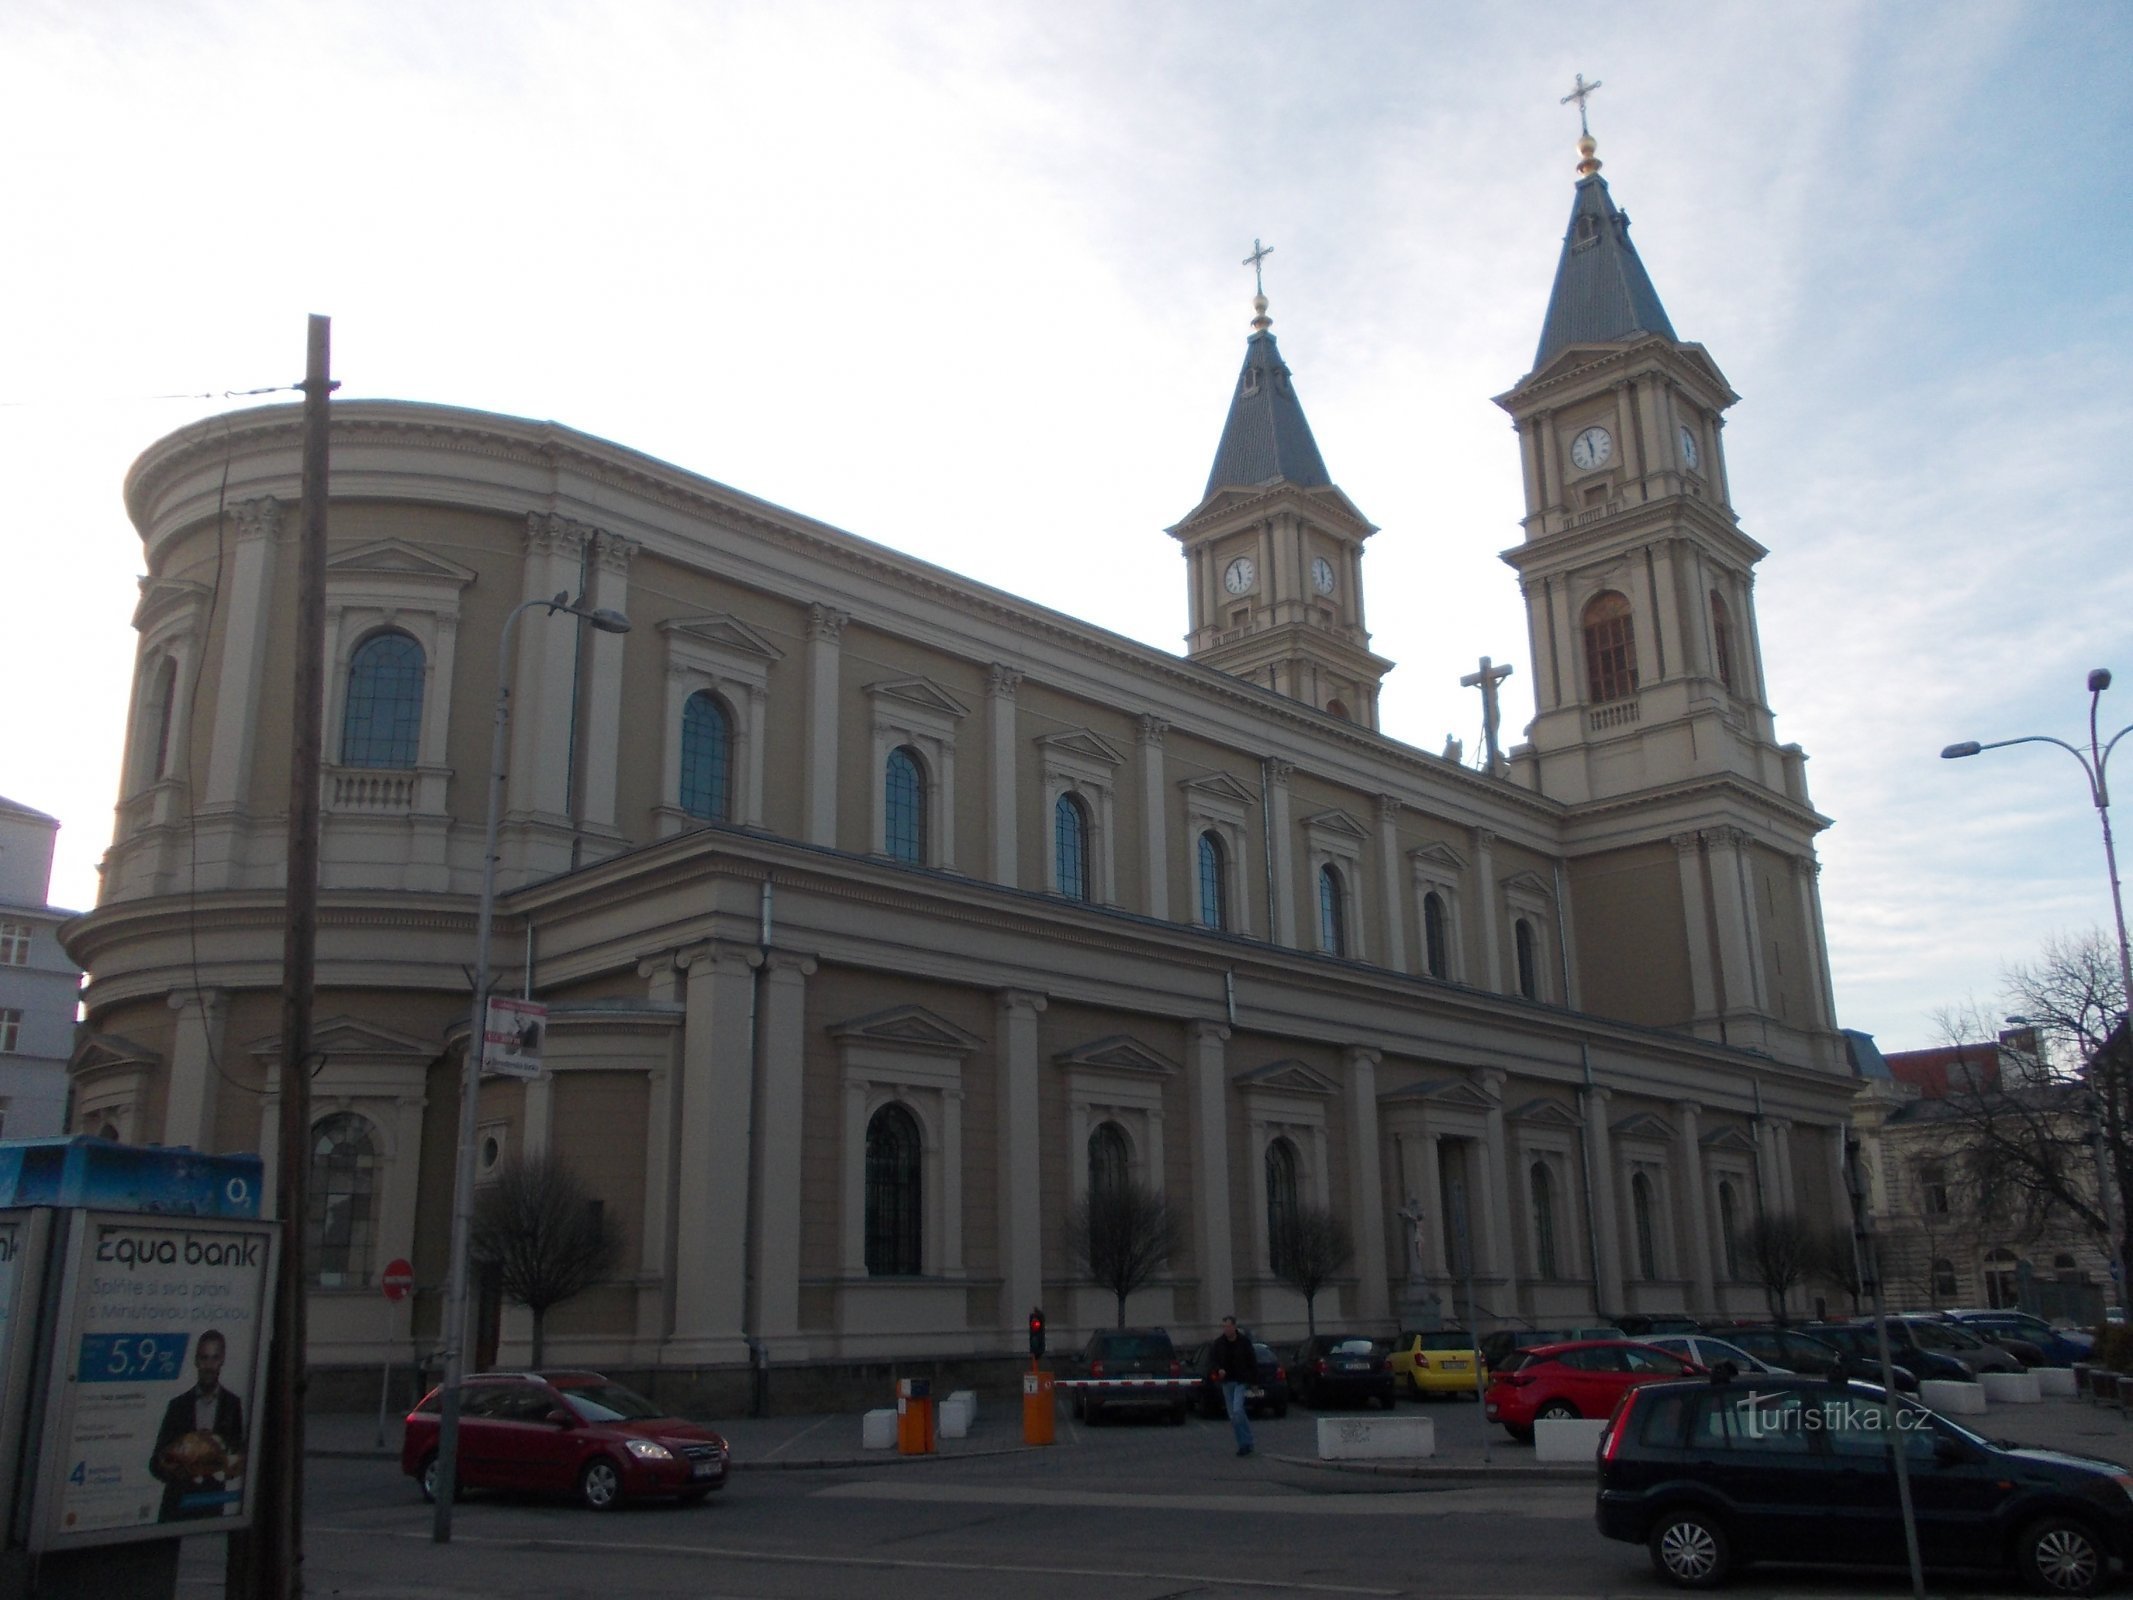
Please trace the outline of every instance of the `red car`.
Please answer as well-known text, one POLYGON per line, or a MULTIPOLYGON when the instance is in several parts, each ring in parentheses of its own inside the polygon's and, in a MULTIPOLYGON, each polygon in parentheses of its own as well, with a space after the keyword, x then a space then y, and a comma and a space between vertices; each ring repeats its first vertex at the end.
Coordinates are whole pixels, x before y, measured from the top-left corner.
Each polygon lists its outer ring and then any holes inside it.
POLYGON ((1531 1441, 1536 1420, 1577 1418, 1606 1419, 1612 1415, 1617 1402, 1627 1390, 1641 1384, 1700 1375, 1703 1369, 1658 1348, 1632 1341, 1572 1341, 1512 1352, 1494 1371, 1484 1397, 1487 1418, 1502 1424, 1515 1440, 1531 1441))
MULTIPOLYGON (((481 1374, 462 1381, 457 1486, 572 1494, 593 1510, 609 1510, 626 1497, 668 1497, 692 1504, 725 1485, 730 1455, 722 1436, 698 1424, 668 1416, 650 1401, 594 1372, 481 1374)), ((436 1497, 436 1457, 442 1390, 434 1390, 406 1417, 402 1469, 418 1481, 427 1500, 436 1497)))

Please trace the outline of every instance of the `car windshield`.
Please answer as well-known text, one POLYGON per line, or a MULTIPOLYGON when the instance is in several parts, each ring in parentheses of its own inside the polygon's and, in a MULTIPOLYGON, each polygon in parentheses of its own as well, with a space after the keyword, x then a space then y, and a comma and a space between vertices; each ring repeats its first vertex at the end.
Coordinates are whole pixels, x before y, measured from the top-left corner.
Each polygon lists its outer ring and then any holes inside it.
POLYGON ((565 1388, 560 1391, 568 1405, 582 1420, 593 1423, 644 1420, 663 1417, 668 1413, 647 1399, 620 1385, 605 1382, 565 1388))
POLYGON ((1104 1337, 1100 1343, 1097 1353, 1099 1359, 1111 1361, 1166 1361, 1172 1358, 1173 1351, 1167 1338, 1125 1335, 1104 1337))
POLYGON ((1446 1351, 1471 1352, 1474 1346, 1472 1335, 1455 1331, 1440 1331, 1418 1335, 1419 1348, 1428 1351, 1441 1352, 1446 1351))

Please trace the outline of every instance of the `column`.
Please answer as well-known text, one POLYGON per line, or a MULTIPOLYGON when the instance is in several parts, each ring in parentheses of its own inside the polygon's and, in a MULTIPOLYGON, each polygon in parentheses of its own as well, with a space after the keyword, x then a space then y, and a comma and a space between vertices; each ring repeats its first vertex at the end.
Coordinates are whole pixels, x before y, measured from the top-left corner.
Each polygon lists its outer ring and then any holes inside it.
POLYGON ((846 614, 816 603, 809 608, 807 666, 808 700, 804 770, 805 842, 834 847, 837 841, 837 811, 840 698, 841 630, 848 619, 846 614))
POLYGON ((1483 1226, 1480 1232, 1486 1243, 1487 1276, 1498 1277, 1510 1284, 1517 1282, 1510 1246, 1511 1209, 1502 1100, 1506 1076, 1500 1069, 1483 1069, 1477 1080, 1491 1102, 1485 1118, 1484 1160, 1488 1169, 1483 1178, 1481 1204, 1483 1226))
POLYGON ((1495 835, 1488 830, 1476 828, 1471 833, 1474 856, 1473 864, 1481 934, 1484 948, 1483 987, 1492 992, 1503 992, 1503 965, 1497 903, 1498 898, 1493 852, 1495 835))
MULTIPOLYGON (((226 629, 221 655, 208 767, 202 809, 243 809, 251 777, 254 740, 276 569, 277 548, 284 517, 282 504, 270 496, 244 501, 232 508, 235 527, 222 614, 226 629)), ((329 734, 328 762, 338 759, 329 734)))
POLYGON ((1159 920, 1168 920, 1167 815, 1165 788, 1164 739, 1169 723, 1145 714, 1137 719, 1142 785, 1143 835, 1143 906, 1148 915, 1159 920))
POLYGON ((1454 1303, 1457 1286, 1451 1284, 1451 1258, 1447 1251, 1452 1219, 1445 1216, 1438 1135, 1429 1130, 1425 1118, 1424 1129, 1417 1142, 1419 1149, 1421 1191, 1416 1197, 1422 1207, 1436 1218, 1436 1225, 1424 1229, 1424 1269, 1432 1283, 1440 1285, 1447 1307, 1454 1303))
POLYGON ((1833 988, 1818 888, 1820 863, 1810 857, 1795 858, 1794 871, 1802 923, 1810 942, 1809 954, 1813 972, 1812 989, 1817 1008, 1811 1026, 1828 1029, 1836 1026, 1833 988))
POLYGON ((1708 612, 1707 604, 1698 605, 1696 610, 1685 617, 1682 610, 1680 574, 1676 571, 1674 542, 1658 541, 1648 548, 1652 563, 1653 597, 1662 678, 1681 676, 1691 671, 1691 652, 1685 633, 1699 633, 1698 614, 1708 612))
MULTIPOLYGON (((672 1041, 650 1059, 647 1074, 647 1108, 644 1150, 644 1190, 637 1275, 647 1287, 638 1292, 636 1334, 640 1342, 656 1342, 664 1336, 671 1288, 669 1254, 672 1215, 673 1149, 679 1121, 675 1093, 678 1079, 673 1060, 673 1045, 683 1037, 677 1028, 672 1041)), ((682 976, 671 953, 640 961, 636 973, 646 981, 647 1000, 662 1008, 681 1006, 682 976)))
POLYGON ((1616 432, 1622 443, 1622 468, 1624 487, 1630 482, 1642 478, 1648 469, 1642 444, 1643 436, 1633 412, 1635 402, 1630 379, 1619 378, 1611 386, 1615 402, 1616 432))
POLYGON ((1611 1091, 1595 1086, 1583 1090, 1583 1110, 1587 1141, 1587 1158, 1591 1189, 1592 1231, 1599 1254, 1594 1268, 1601 1308, 1621 1309, 1624 1303, 1620 1248, 1620 1230, 1615 1193, 1613 1156, 1611 1146, 1611 1091))
POLYGON ((801 1267, 801 1201, 805 1095, 804 1064, 806 979, 817 969, 815 959, 803 954, 773 950, 764 958, 758 1024, 753 1204, 751 1214, 752 1277, 755 1283, 754 1332, 779 1360, 804 1360, 807 1351, 799 1342, 799 1283, 801 1267))
POLYGON ((1383 1322, 1391 1315, 1386 1272, 1385 1208, 1381 1170, 1376 1075, 1381 1053, 1367 1047, 1350 1047, 1344 1052, 1349 1106, 1349 1205, 1354 1221, 1354 1236, 1358 1266, 1358 1296, 1350 1314, 1369 1322, 1383 1322))
MULTIPOLYGON (((581 700, 580 722, 584 744, 579 817, 591 833, 615 835, 621 729, 623 725, 623 678, 626 637, 589 627, 590 657, 581 700)), ((604 531, 594 540, 590 605, 628 614, 628 574, 638 543, 604 531)), ((678 723, 665 731, 664 738, 678 741, 678 723)), ((671 804, 674 796, 660 797, 671 804)))
POLYGON ((1271 837, 1265 843, 1272 866, 1272 904, 1270 912, 1273 942, 1290 949, 1297 946, 1294 870, 1289 808, 1289 781, 1294 764, 1272 758, 1263 764, 1264 780, 1268 787, 1271 837))
POLYGON ((169 1066, 161 1143, 209 1152, 222 1148, 215 1129, 218 1081, 216 1062, 221 1055, 227 995, 215 990, 186 990, 170 993, 167 1004, 177 1015, 169 1066))
POLYGON ((667 1357, 683 1363, 745 1359, 744 1322, 748 1236, 750 1227, 750 1138, 754 1076, 750 1032, 756 953, 738 946, 705 943, 682 953, 676 960, 685 977, 672 1337, 667 1357))
POLYGON ((1825 1138, 1830 1188, 1831 1218, 1840 1227, 1849 1227, 1851 1222, 1851 1199, 1846 1177, 1847 1126, 1841 1122, 1827 1126, 1825 1138))
POLYGON ((1025 991, 1003 991, 997 996, 1000 1091, 998 1096, 1000 1229, 1000 1316, 1009 1327, 1019 1326, 1030 1307, 1042 1303, 1042 1200, 1039 1181, 1039 1016, 1046 1007, 1044 995, 1025 991))
POLYGON ((1680 1123, 1679 1150, 1682 1167, 1681 1192, 1684 1204, 1677 1210, 1685 1226, 1685 1245, 1695 1298, 1692 1303, 1699 1311, 1716 1306, 1715 1283, 1700 1144, 1700 1104, 1683 1100, 1674 1106, 1680 1123))
POLYGON ((1407 962, 1404 940, 1405 906, 1402 893, 1397 823, 1402 807, 1400 800, 1388 795, 1377 796, 1378 848, 1383 930, 1380 964, 1394 971, 1407 971, 1407 962))
POLYGON ((1018 810, 1017 787, 1016 693, 1022 674, 998 662, 989 667, 987 685, 989 805, 990 834, 992 850, 991 873, 995 882, 1011 887, 1017 885, 1019 863, 1017 822, 1018 810))
POLYGON ((1703 889, 1699 835, 1692 831, 1669 836, 1676 853, 1694 1017, 1699 1020, 1714 1016, 1718 1010, 1709 944, 1709 919, 1703 889))
MULTIPOLYGON (((580 620, 533 609, 521 616, 513 631, 514 660, 505 666, 511 686, 505 814, 517 823, 537 818, 567 828, 570 810, 568 787, 571 741, 564 733, 573 726, 573 694, 580 620)), ((521 601, 547 600, 559 593, 574 595, 580 590, 584 550, 596 531, 570 518, 535 512, 527 519, 521 601)), ((521 833, 520 866, 528 872, 567 865, 567 856, 551 864, 547 848, 535 860, 521 833)))
POLYGON ((1561 465, 1554 412, 1545 410, 1537 418, 1539 429, 1539 453, 1543 491, 1543 512, 1561 509, 1563 503, 1561 465))
POLYGON ((1231 1183, 1227 1129, 1228 1096, 1224 1051, 1231 1031, 1221 1023, 1202 1020, 1189 1024, 1187 1066, 1193 1160, 1193 1241, 1200 1282, 1200 1321, 1208 1323, 1234 1311, 1235 1287, 1230 1195, 1231 1183))

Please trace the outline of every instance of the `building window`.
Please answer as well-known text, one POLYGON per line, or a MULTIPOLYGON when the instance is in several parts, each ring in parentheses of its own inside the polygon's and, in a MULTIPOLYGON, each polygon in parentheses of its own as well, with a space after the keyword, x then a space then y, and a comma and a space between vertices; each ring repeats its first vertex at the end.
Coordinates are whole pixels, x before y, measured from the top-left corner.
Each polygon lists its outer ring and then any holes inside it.
POLYGON ((1733 1184, 1722 1179, 1718 1186, 1718 1206, 1721 1246, 1726 1275, 1729 1280, 1739 1280, 1742 1276, 1739 1248, 1738 1223, 1738 1203, 1733 1184))
POLYGON ((368 1283, 373 1251, 379 1158, 370 1123, 364 1117, 342 1112, 323 1119, 314 1127, 308 1201, 308 1248, 313 1282, 325 1287, 356 1287, 368 1283))
POLYGON ((1229 925, 1226 885, 1227 874, 1224 847, 1218 835, 1210 830, 1200 834, 1197 851, 1199 902, 1199 920, 1203 926, 1217 930, 1227 929, 1229 925))
POLYGON ((19 1036, 23 1013, 19 1008, 0 1008, 0 1055, 17 1053, 19 1045, 19 1036))
POLYGON ((28 965, 33 930, 29 924, 9 920, 0 920, 0 965, 28 965))
POLYGON ((1530 1174, 1533 1215, 1535 1272, 1540 1279, 1554 1279, 1560 1276, 1556 1249, 1555 1202, 1552 1176, 1545 1162, 1534 1162, 1530 1174))
POLYGON ((721 822, 730 818, 732 722, 722 702, 709 691, 698 691, 684 705, 681 735, 681 770, 679 804, 690 817, 721 822))
POLYGON ((1426 969, 1429 975, 1441 979, 1449 976, 1449 948, 1447 912, 1443 897, 1434 890, 1425 895, 1423 903, 1423 917, 1426 969))
POLYGON ((1658 1264, 1654 1201, 1651 1182, 1647 1174, 1639 1172, 1632 1177, 1631 1188, 1638 1275, 1647 1282, 1658 1278, 1658 1264))
POLYGON ((1938 1163, 1926 1163, 1919 1168, 1919 1182, 1921 1197, 1921 1208, 1925 1216, 1944 1219, 1951 1214, 1951 1203, 1946 1168, 1938 1163))
POLYGON ((1072 793, 1061 793, 1054 809, 1055 868, 1058 892, 1068 898, 1085 901, 1090 898, 1089 858, 1089 815, 1080 798, 1072 793))
POLYGON ((152 699, 155 735, 153 763, 149 776, 152 781, 167 775, 175 710, 177 667, 174 657, 164 655, 157 666, 152 699))
POLYGON ((921 1271, 922 1207, 921 1135, 915 1118, 905 1107, 892 1103, 878 1109, 868 1124, 866 1139, 865 1212, 865 1265, 869 1276, 915 1276, 921 1271))
POLYGON ((341 742, 341 764, 348 767, 402 769, 416 766, 426 660, 421 645, 406 633, 390 630, 372 635, 357 648, 351 660, 341 742))
POLYGON ((1728 607, 1722 596, 1715 589, 1709 595, 1710 605, 1713 648, 1716 671, 1724 688, 1730 693, 1735 688, 1732 661, 1732 629, 1728 607))
POLYGON ((1091 1198, 1116 1196, 1123 1192, 1130 1177, 1130 1151, 1126 1135, 1117 1122, 1105 1121, 1091 1132, 1088 1142, 1088 1185, 1091 1198))
POLYGON ((1293 1233, 1299 1213, 1298 1159, 1295 1147, 1287 1138, 1277 1137, 1267 1147, 1264 1158, 1270 1270, 1278 1276, 1287 1268, 1293 1233))
POLYGON ((1518 991, 1524 998, 1535 999, 1539 998, 1539 977, 1536 934, 1532 925, 1526 918, 1519 918, 1514 925, 1514 938, 1518 991))
POLYGON ((1637 674, 1633 618, 1630 604, 1624 596, 1611 590, 1594 598, 1584 610, 1583 630, 1591 701, 1601 703, 1629 698, 1637 691, 1637 674))
POLYGON ((2015 1309, 2020 1307, 2019 1289, 2022 1264, 2012 1250, 2001 1247, 1988 1254, 1985 1260, 1985 1285, 1988 1305, 1992 1309, 2015 1309))
POLYGON ((918 755, 908 746, 899 746, 887 757, 885 794, 885 849, 890 858, 912 864, 924 863, 926 830, 924 773, 918 755))
POLYGON ((1931 1295, 1936 1302, 1954 1298, 1958 1292, 1957 1276, 1953 1262, 1947 1258, 1935 1258, 1931 1264, 1931 1295))
POLYGON ((1319 871, 1319 909, 1321 949, 1329 955, 1344 956, 1348 953, 1347 921, 1344 888, 1336 868, 1328 863, 1319 871))

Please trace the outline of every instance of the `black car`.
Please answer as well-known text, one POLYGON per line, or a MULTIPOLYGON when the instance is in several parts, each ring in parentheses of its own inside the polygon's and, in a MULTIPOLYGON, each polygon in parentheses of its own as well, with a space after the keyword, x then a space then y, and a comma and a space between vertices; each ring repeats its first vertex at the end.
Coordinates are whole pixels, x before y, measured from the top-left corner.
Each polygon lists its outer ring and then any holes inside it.
POLYGON ((1396 1404, 1396 1387, 1386 1343, 1361 1334, 1327 1334, 1307 1339, 1298 1351, 1290 1376, 1297 1402, 1315 1408, 1343 1402, 1376 1403, 1389 1410, 1396 1404))
POLYGON ((1073 1391, 1072 1414, 1092 1424, 1108 1413, 1127 1410, 1159 1411, 1172 1423, 1183 1423, 1193 1393, 1189 1383, 1175 1382, 1186 1374, 1167 1330, 1159 1328, 1099 1330, 1090 1336, 1073 1376, 1080 1381, 1073 1391))
MULTIPOLYGON (((1254 1339, 1253 1348, 1258 1371, 1257 1380, 1247 1388, 1245 1399, 1248 1413, 1281 1417, 1287 1414, 1291 1398, 1286 1368, 1271 1346, 1254 1339)), ((1210 1360, 1213 1345, 1211 1341, 1193 1351, 1188 1361, 1189 1369, 1200 1375, 1200 1386, 1193 1392, 1201 1415, 1218 1420, 1226 1415, 1226 1406, 1220 1385, 1213 1380, 1210 1360)))
MULTIPOLYGON (((1810 1331, 1770 1325, 1723 1328, 1718 1334, 1761 1360, 1796 1373, 1825 1377, 1851 1376, 1878 1378, 1878 1358, 1870 1331, 1846 1325, 1817 1325, 1810 1331)), ((1918 1384, 1917 1376, 1905 1366, 1896 1365, 1893 1373, 1898 1391, 1915 1394, 1918 1384)))
MULTIPOLYGON (((1929 1348, 1913 1336, 1913 1327, 1902 1318, 1888 1318, 1887 1323, 1891 1360, 1901 1364, 1918 1378, 1973 1382, 1977 1373, 1951 1349, 1929 1348)), ((1872 1322, 1812 1324, 1805 1330, 1838 1346, 1869 1370, 1879 1363, 1879 1342, 1872 1322)))
POLYGON ((1932 1567, 2013 1569, 2041 1593, 2094 1594, 2110 1580, 2112 1559, 2133 1550, 2133 1479, 2116 1463, 1996 1444, 1900 1396, 1892 1412, 1879 1386, 1764 1375, 1754 1380, 1653 1383, 1625 1394, 1599 1443, 1596 1520, 1604 1537, 1647 1545, 1656 1572, 1683 1588, 1710 1588, 1752 1560, 1898 1567, 1907 1560, 1891 1441, 1904 1450, 1922 1557, 1932 1567))

